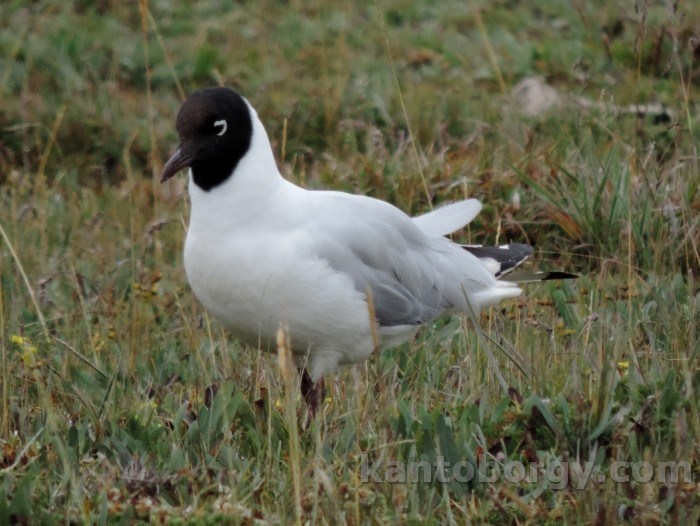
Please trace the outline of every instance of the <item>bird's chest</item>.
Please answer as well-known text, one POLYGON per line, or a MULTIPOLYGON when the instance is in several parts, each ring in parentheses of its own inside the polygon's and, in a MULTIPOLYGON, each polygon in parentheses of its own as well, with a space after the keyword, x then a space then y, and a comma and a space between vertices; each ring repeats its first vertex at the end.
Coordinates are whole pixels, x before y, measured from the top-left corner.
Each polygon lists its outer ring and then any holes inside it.
POLYGON ((208 236, 190 232, 187 237, 184 256, 186 274, 193 292, 206 309, 237 337, 256 345, 267 338, 273 338, 279 324, 270 305, 277 302, 269 285, 282 278, 285 266, 280 264, 279 255, 253 236, 238 237, 234 236, 216 240, 208 236))
POLYGON ((185 268, 191 288, 206 310, 216 318, 236 337, 263 350, 274 350, 277 332, 281 324, 287 329, 292 342, 292 348, 300 354, 319 349, 344 363, 357 360, 357 356, 366 356, 374 347, 370 326, 372 318, 363 292, 357 291, 352 279, 345 273, 334 270, 327 260, 319 257, 310 245, 307 236, 292 228, 252 228, 239 231, 215 232, 190 227, 185 245, 185 268))

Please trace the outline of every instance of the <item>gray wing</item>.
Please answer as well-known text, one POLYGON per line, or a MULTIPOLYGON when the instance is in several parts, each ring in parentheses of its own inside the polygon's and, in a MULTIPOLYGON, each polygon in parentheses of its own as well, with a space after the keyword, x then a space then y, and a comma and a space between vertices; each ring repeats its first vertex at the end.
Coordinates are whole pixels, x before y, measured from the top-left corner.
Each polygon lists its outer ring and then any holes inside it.
POLYGON ((401 211, 384 202, 360 196, 336 195, 332 192, 325 192, 324 206, 314 222, 312 245, 318 255, 329 262, 331 267, 350 276, 359 292, 366 293, 370 288, 377 322, 383 326, 418 325, 436 317, 454 306, 443 294, 445 276, 439 271, 445 258, 448 240, 430 238, 401 211))

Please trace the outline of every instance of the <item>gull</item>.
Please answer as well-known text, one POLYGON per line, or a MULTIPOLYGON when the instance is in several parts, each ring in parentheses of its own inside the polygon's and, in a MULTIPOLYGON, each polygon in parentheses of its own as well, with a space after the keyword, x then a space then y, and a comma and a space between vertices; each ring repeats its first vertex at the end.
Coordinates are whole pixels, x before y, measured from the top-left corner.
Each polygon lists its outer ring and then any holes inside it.
POLYGON ((238 339, 257 348, 274 352, 280 326, 285 330, 297 366, 302 373, 301 392, 313 412, 323 397, 323 377, 341 366, 363 362, 376 350, 389 348, 412 338, 420 327, 442 316, 476 312, 522 293, 518 282, 575 277, 561 272, 538 273, 513 270, 533 253, 530 246, 516 243, 494 247, 460 245, 445 237, 467 225, 482 209, 475 198, 453 203, 413 218, 387 202, 361 195, 304 189, 281 177, 264 127, 252 105, 240 94, 223 86, 195 91, 181 106, 175 123, 181 144, 162 169, 161 182, 189 166, 190 219, 184 249, 184 266, 189 284, 204 308, 238 339))

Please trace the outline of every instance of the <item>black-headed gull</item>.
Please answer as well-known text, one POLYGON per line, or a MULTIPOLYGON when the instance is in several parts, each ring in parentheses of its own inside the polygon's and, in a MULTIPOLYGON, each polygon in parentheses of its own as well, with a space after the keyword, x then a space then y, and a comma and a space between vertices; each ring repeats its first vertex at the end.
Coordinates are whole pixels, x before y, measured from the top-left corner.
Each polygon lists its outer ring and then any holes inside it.
POLYGON ((530 256, 532 248, 521 243, 497 247, 461 246, 444 237, 468 224, 479 212, 482 204, 473 199, 458 202, 412 218, 390 204, 373 198, 332 191, 308 191, 284 179, 278 170, 266 131, 254 108, 239 94, 227 88, 210 88, 193 93, 183 104, 176 119, 181 146, 163 167, 162 182, 189 166, 190 221, 184 251, 185 270, 191 287, 205 308, 239 339, 263 350, 276 350, 276 336, 280 326, 285 326, 298 366, 304 368, 303 392, 313 409, 318 402, 320 380, 340 366, 364 361, 378 348, 388 348, 410 339, 422 325, 444 315, 472 312, 522 293, 515 281, 570 277, 563 273, 523 274, 520 280, 505 275, 530 256))

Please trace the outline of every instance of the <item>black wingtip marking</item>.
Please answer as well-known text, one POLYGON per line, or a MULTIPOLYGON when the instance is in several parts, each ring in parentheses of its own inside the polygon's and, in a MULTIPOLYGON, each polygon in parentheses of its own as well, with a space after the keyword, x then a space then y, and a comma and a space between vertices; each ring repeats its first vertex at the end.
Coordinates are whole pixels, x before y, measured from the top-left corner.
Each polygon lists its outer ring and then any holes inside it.
POLYGON ((531 256, 533 252, 533 248, 529 245, 518 243, 513 243, 506 245, 489 247, 464 245, 461 247, 480 259, 489 260, 491 264, 495 263, 499 266, 491 270, 497 279, 507 274, 521 264, 531 256))
POLYGON ((542 281, 551 280, 577 279, 580 276, 571 273, 556 271, 548 272, 545 276, 541 278, 542 281))
POLYGON ((504 281, 516 283, 528 283, 552 280, 575 279, 579 277, 573 274, 557 271, 537 271, 533 272, 527 271, 515 271, 501 278, 504 281))

